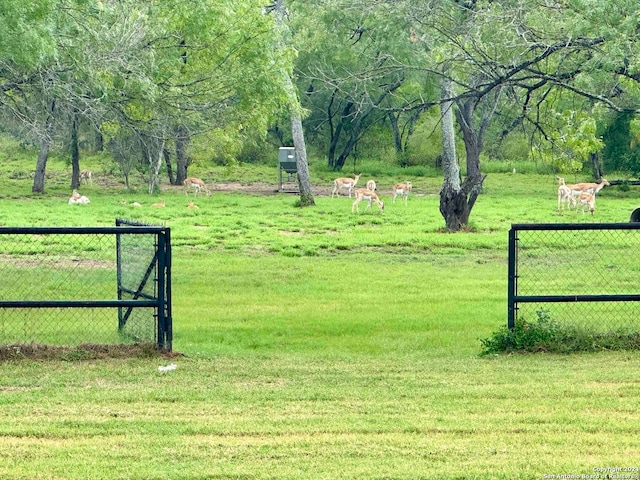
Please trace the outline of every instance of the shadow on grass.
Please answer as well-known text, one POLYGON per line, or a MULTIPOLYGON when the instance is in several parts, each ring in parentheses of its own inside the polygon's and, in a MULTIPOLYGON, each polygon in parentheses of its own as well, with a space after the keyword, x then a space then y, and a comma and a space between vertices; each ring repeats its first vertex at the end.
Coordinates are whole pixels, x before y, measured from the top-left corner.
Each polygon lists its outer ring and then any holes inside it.
POLYGON ((161 350, 153 343, 140 343, 115 345, 95 344, 83 344, 75 346, 57 346, 32 343, 28 344, 0 345, 0 362, 24 359, 41 360, 75 361, 105 359, 128 358, 174 358, 182 355, 178 353, 161 350))

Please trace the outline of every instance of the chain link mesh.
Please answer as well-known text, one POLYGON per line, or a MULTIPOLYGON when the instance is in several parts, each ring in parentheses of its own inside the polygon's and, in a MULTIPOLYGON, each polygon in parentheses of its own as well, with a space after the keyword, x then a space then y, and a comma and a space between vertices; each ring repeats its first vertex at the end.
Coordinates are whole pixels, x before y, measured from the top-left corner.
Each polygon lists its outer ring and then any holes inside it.
MULTIPOLYGON (((604 224, 602 229, 587 229, 517 230, 517 296, 633 295, 638 293, 638 280, 640 276, 640 265, 635 259, 640 247, 640 230, 634 228, 624 229, 608 229, 604 224)), ((564 323, 596 332, 637 332, 640 328, 640 301, 616 301, 518 302, 517 307, 517 319, 536 320, 539 311, 546 311, 553 318, 564 323)))
MULTIPOLYGON (((120 234, 104 233, 15 233, 0 232, 0 301, 35 302, 126 300, 156 297, 157 264, 153 262, 157 246, 157 235, 152 233, 120 234), (119 293, 118 285, 124 286, 126 290, 140 293, 135 299, 133 294, 119 293), (120 236, 120 269, 118 269, 117 236, 120 236), (147 272, 149 279, 141 290, 140 283, 147 272)), ((155 342, 157 335, 157 323, 154 308, 100 307, 73 308, 63 307, 31 308, 0 307, 0 344, 9 345, 35 343, 68 346, 85 343, 116 344, 139 342, 155 342), (118 321, 126 311, 127 322, 118 321)))

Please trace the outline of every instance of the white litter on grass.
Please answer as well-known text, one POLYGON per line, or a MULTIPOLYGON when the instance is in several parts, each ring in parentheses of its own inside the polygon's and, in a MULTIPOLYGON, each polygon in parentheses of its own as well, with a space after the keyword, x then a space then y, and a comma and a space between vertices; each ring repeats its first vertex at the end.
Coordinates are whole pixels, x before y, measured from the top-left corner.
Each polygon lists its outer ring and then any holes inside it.
POLYGON ((176 364, 170 364, 166 366, 159 366, 158 369, 160 372, 164 372, 174 370, 178 367, 177 366, 176 364))

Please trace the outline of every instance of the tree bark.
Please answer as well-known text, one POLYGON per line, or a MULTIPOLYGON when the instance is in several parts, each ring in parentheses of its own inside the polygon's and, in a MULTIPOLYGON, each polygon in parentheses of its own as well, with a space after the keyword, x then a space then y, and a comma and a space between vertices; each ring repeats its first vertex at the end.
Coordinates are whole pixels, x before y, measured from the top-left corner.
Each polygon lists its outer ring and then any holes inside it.
POLYGON ((589 156, 591 163, 594 178, 597 182, 601 181, 603 174, 602 162, 598 153, 590 153, 589 156))
POLYGON ((170 153, 168 149, 164 147, 163 152, 163 156, 165 163, 166 168, 167 170, 167 174, 169 182, 172 186, 177 184, 173 172, 170 153))
POLYGON ((440 212, 445 220, 446 230, 453 232, 459 231, 468 219, 468 211, 466 195, 461 187, 460 170, 456 157, 455 136, 453 117, 453 103, 451 99, 453 95, 451 81, 447 79, 443 79, 441 87, 441 123, 443 143, 443 167, 444 179, 440 194, 440 212))
POLYGON ((310 177, 308 169, 308 163, 306 155, 306 147, 301 119, 297 116, 291 115, 292 130, 292 134, 295 152, 296 164, 300 196, 300 206, 313 206, 315 203, 311 187, 310 177))
POLYGON ((177 168, 175 182, 176 185, 182 185, 187 177, 188 175, 188 159, 187 150, 190 140, 189 130, 183 125, 177 126, 175 144, 177 168))
POLYGON ((53 125, 55 108, 55 100, 51 100, 49 106, 49 111, 46 116, 44 128, 40 141, 40 147, 38 155, 32 188, 32 193, 44 194, 46 164, 48 159, 48 155, 52 142, 52 137, 51 137, 53 125))
MULTIPOLYGON (((288 93, 289 107, 292 129, 292 134, 296 159, 296 164, 300 195, 300 206, 314 206, 315 203, 311 189, 311 182, 308 169, 308 164, 301 116, 302 108, 290 74, 283 68, 281 73, 285 89, 288 93)), ((284 43, 284 34, 281 32, 289 29, 285 22, 285 6, 283 0, 276 0, 274 3, 274 9, 277 23, 280 27, 281 31, 280 35, 280 43, 284 43)))
POLYGON ((165 150, 165 143, 163 139, 161 146, 158 150, 158 157, 155 163, 149 151, 149 164, 150 168, 149 191, 148 189, 149 194, 153 194, 155 189, 159 187, 160 183, 159 178, 159 171, 162 163, 164 148, 165 150))
POLYGON ((70 142, 71 160, 72 170, 71 189, 78 189, 80 186, 80 175, 79 156, 78 133, 78 113, 74 112, 71 124, 71 138, 70 142))

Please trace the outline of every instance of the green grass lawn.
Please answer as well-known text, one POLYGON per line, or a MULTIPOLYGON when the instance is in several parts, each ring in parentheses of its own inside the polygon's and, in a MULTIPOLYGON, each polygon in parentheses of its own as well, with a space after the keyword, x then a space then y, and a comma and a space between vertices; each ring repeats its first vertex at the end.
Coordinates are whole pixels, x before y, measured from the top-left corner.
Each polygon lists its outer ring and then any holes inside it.
MULTIPOLYGON (((351 200, 318 196, 315 208, 295 209, 295 196, 219 192, 198 199, 199 210, 189 211, 183 191, 169 188, 155 197, 100 184, 100 175, 82 192, 92 199, 89 205, 67 205, 68 179, 54 169, 48 195, 31 196, 29 178, 9 179, 7 165, 0 179, 0 224, 13 226, 52 225, 112 225, 116 216, 166 225, 172 228, 174 348, 182 357, 67 361, 14 360, 0 363, 0 479, 529 479, 604 474, 596 469, 621 468, 637 478, 640 461, 640 352, 602 352, 593 354, 480 356, 481 341, 506 323, 507 232, 513 222, 626 222, 638 202, 635 192, 602 191, 594 216, 556 211, 556 182, 551 176, 491 174, 472 214, 471 233, 445 234, 438 208, 438 179, 415 178, 416 190, 406 206, 383 194, 386 210, 351 215, 351 200), (177 370, 159 373, 158 366, 176 362, 177 370), (167 201, 164 210, 148 207, 162 197, 167 201), (121 199, 143 203, 141 208, 121 204, 121 199)), ((392 180, 378 182, 383 193, 392 180)), ((222 170, 210 174, 222 178, 222 170)))

